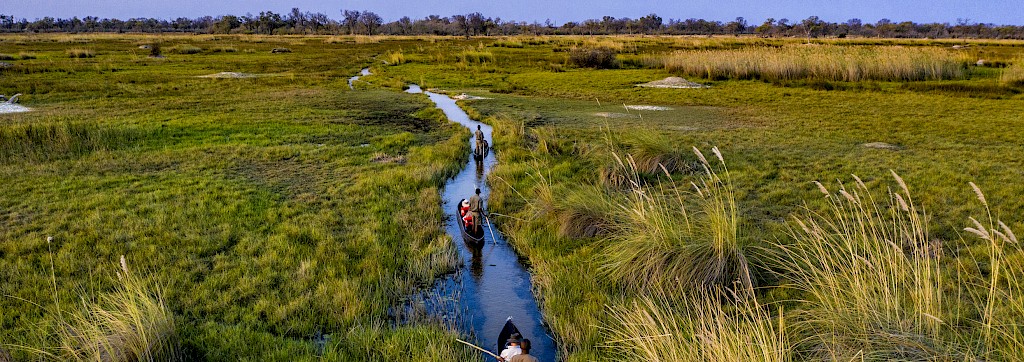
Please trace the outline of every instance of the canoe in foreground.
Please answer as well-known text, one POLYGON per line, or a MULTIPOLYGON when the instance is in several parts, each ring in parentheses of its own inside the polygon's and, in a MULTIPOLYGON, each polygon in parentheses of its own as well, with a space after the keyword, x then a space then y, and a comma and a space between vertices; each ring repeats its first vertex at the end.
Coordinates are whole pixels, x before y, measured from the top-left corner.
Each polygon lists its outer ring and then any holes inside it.
POLYGON ((517 328, 512 321, 512 317, 510 315, 507 319, 505 324, 500 332, 498 336, 497 343, 498 351, 499 353, 505 349, 507 345, 508 339, 514 334, 521 334, 517 328))
POLYGON ((484 242, 484 230, 483 226, 476 228, 478 230, 467 229, 463 222, 463 218, 465 215, 459 206, 466 200, 462 199, 456 206, 455 214, 457 218, 456 222, 458 223, 464 241, 469 245, 476 247, 482 246, 484 242))

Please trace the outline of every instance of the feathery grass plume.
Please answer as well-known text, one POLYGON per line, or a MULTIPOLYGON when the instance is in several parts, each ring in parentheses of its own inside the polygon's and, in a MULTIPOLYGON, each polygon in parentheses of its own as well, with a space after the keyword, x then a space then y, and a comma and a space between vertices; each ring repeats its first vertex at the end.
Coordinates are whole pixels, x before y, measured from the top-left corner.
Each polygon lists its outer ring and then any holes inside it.
POLYGON ((766 306, 759 304, 753 293, 734 294, 719 287, 699 287, 694 292, 676 300, 670 299, 663 291, 650 296, 645 296, 628 304, 609 307, 612 321, 603 328, 606 340, 605 344, 619 360, 638 361, 748 361, 783 362, 792 360, 782 312, 773 317, 766 306))
POLYGON ((1011 228, 1004 222, 994 217, 983 193, 977 185, 971 182, 970 186, 985 210, 987 225, 973 217, 968 217, 973 226, 963 229, 987 242, 987 260, 976 262, 971 271, 965 273, 971 286, 970 294, 981 318, 979 324, 984 351, 983 358, 994 360, 1024 360, 1024 331, 1020 326, 1019 321, 1024 318, 1024 265, 1021 261, 1024 256, 1024 247, 1020 244, 1011 228), (987 264, 987 273, 980 272, 982 264, 987 264))
POLYGON ((164 305, 161 288, 151 288, 129 269, 123 255, 120 261, 120 270, 117 274, 119 283, 112 292, 102 295, 95 301, 83 300, 82 309, 70 313, 55 334, 57 345, 54 355, 60 360, 86 361, 175 361, 181 358, 174 314, 164 305))
POLYGON ((642 290, 679 283, 690 285, 728 285, 738 281, 744 289, 752 289, 753 283, 750 268, 739 238, 739 218, 728 170, 724 163, 718 168, 712 167, 698 151, 694 150, 703 163, 704 172, 695 184, 699 213, 688 214, 679 190, 672 184, 660 192, 642 182, 636 162, 631 156, 623 159, 615 155, 623 169, 622 174, 628 175, 626 196, 618 204, 622 216, 616 218, 615 232, 609 237, 610 241, 603 270, 614 280, 624 282, 626 287, 642 290), (719 168, 724 172, 724 179, 719 173, 719 168))
POLYGON ((840 359, 910 359, 955 358, 962 354, 962 347, 944 319, 950 314, 943 295, 947 285, 939 259, 930 254, 925 217, 916 209, 905 183, 893 173, 900 186, 899 191, 889 191, 887 204, 877 204, 864 184, 858 181, 854 193, 843 191, 844 198, 828 198, 830 209, 822 214, 808 212, 801 216, 794 216, 794 225, 790 229, 791 244, 776 244, 778 269, 783 271, 781 277, 791 280, 795 288, 805 293, 808 307, 798 315, 794 328, 801 336, 799 349, 815 358, 840 359))

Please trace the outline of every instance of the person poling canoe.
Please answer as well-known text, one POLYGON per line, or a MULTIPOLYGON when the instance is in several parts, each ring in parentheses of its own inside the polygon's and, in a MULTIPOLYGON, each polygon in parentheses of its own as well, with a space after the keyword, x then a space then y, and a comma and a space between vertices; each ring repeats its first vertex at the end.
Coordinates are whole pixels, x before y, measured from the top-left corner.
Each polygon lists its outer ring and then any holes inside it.
POLYGON ((481 129, 481 125, 477 125, 477 129, 474 133, 476 142, 476 146, 477 148, 481 148, 482 147, 482 143, 486 142, 484 134, 481 129))

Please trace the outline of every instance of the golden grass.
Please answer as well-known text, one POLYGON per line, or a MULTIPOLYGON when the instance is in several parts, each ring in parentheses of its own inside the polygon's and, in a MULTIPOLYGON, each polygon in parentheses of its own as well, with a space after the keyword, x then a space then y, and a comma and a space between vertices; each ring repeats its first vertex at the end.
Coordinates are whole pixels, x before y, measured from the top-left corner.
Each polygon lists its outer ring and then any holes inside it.
POLYGON ((961 59, 951 51, 935 48, 912 48, 897 46, 878 46, 868 47, 825 45, 787 45, 779 48, 750 48, 734 50, 712 50, 678 51, 666 56, 652 56, 645 59, 650 64, 663 67, 670 71, 712 79, 752 79, 775 80, 814 79, 852 82, 873 80, 880 81, 909 81, 959 79, 965 76, 961 59))
POLYGON ((62 315, 58 330, 53 335, 57 342, 54 353, 45 352, 41 355, 64 361, 175 361, 181 358, 180 350, 173 313, 164 304, 161 289, 151 287, 129 269, 122 255, 118 275, 118 284, 112 292, 101 295, 95 301, 82 299, 82 309, 69 312, 66 316, 62 315))
POLYGON ((395 51, 391 51, 387 52, 384 56, 384 60, 390 65, 400 65, 406 63, 406 58, 404 54, 400 49, 395 51))
POLYGON ((72 58, 91 58, 96 56, 95 50, 80 48, 71 48, 66 51, 67 55, 72 58))
POLYGON ((679 301, 668 298, 662 293, 643 297, 628 304, 609 307, 612 322, 605 329, 606 346, 618 360, 659 362, 664 361, 749 361, 780 362, 792 360, 791 353, 785 332, 786 326, 782 314, 773 317, 763 305, 750 293, 735 295, 721 288, 699 288, 679 301))
POLYGON ((954 337, 944 333, 948 315, 944 291, 951 286, 941 268, 939 250, 928 237, 924 213, 917 209, 906 185, 900 177, 892 173, 900 188, 886 193, 884 201, 878 201, 859 177, 851 191, 842 186, 834 194, 818 184, 830 206, 828 213, 795 216, 791 245, 776 244, 779 253, 778 266, 797 288, 806 294, 806 306, 794 327, 801 333, 803 348, 817 358, 850 360, 854 358, 916 360, 961 356, 963 350, 954 337))
POLYGON ((982 357, 987 359, 1013 361, 1024 360, 1024 333, 1019 322, 1024 316, 1024 249, 1010 227, 1003 221, 993 216, 989 204, 980 188, 973 183, 969 183, 987 214, 980 220, 970 217, 971 226, 963 230, 986 242, 987 262, 982 262, 961 273, 967 275, 966 279, 976 288, 972 290, 971 296, 981 318, 978 322, 985 353, 982 357), (987 277, 980 270, 982 265, 987 266, 987 277))
POLYGON ((1000 77, 1000 81, 1005 84, 1016 85, 1024 85, 1024 54, 1016 58, 1012 61, 1011 65, 1004 69, 1000 77))

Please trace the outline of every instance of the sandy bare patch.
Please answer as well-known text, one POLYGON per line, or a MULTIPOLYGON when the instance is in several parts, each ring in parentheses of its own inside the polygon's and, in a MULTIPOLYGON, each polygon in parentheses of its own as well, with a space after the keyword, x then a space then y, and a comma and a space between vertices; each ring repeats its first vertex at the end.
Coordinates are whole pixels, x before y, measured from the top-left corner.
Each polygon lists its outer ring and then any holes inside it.
POLYGON ((598 113, 593 113, 594 116, 606 118, 631 118, 634 116, 629 114, 624 113, 604 112, 596 112, 598 113))
POLYGON ((883 142, 873 142, 869 143, 862 144, 863 147, 876 149, 880 149, 896 151, 903 149, 900 146, 883 142))
POLYGON ((669 107, 658 106, 642 105, 625 105, 625 108, 629 110, 653 111, 662 111, 673 110, 669 107))
POLYGON ((687 89, 693 89, 708 88, 708 86, 698 83, 692 82, 680 77, 667 77, 667 78, 637 85, 638 87, 655 88, 664 88, 687 89))
POLYGON ((252 74, 248 73, 232 72, 221 72, 207 75, 197 76, 203 78, 232 78, 236 79, 251 78, 259 77, 261 75, 252 74))
POLYGON ((489 98, 469 95, 465 93, 461 93, 461 94, 453 96, 452 98, 456 100, 474 100, 491 99, 489 98))
POLYGON ((16 113, 27 112, 32 110, 27 107, 17 104, 13 104, 4 102, 0 104, 0 114, 16 113))

